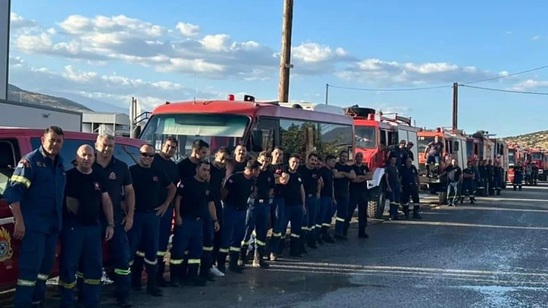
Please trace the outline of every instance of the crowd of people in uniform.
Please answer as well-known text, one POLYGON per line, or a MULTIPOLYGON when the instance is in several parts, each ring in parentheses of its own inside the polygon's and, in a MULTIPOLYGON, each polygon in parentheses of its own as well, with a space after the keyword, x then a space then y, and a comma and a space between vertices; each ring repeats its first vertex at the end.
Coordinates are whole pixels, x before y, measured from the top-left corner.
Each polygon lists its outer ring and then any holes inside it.
POLYGON ((79 300, 87 307, 99 307, 103 268, 108 268, 115 286, 114 296, 119 307, 131 307, 130 292, 142 289, 142 275, 146 273, 146 291, 153 296, 163 296, 162 287, 185 285, 205 285, 207 281, 229 273, 241 274, 248 265, 264 268, 281 258, 288 242, 290 257, 301 257, 310 249, 316 249, 321 245, 347 240, 352 213, 358 208, 358 238, 367 238, 367 180, 372 177, 360 154, 355 155, 353 164, 348 163, 348 151, 341 151, 338 156, 328 155, 323 159, 311 152, 305 159, 293 154, 285 161, 283 148, 260 152, 256 157, 249 156, 244 145, 237 145, 232 154, 223 146, 212 153, 204 140, 194 140, 190 156, 175 164, 173 158, 179 145, 176 138, 166 137, 158 154, 150 144, 143 145, 135 165, 130 166, 113 156, 115 138, 109 135, 98 135, 94 147, 84 144, 75 152, 74 168, 65 171, 63 159, 60 155, 64 134, 62 128, 53 126, 45 130, 40 147, 24 156, 16 167, 4 194, 15 219, 13 237, 22 241, 18 259, 19 273, 14 300, 14 307, 43 307, 47 280, 54 265, 58 238, 61 242, 59 285, 62 307, 73 307, 79 300), (334 233, 330 230, 334 215, 336 220, 334 233), (103 259, 103 241, 108 252, 103 259), (169 261, 169 278, 165 273, 169 261), (207 160, 211 153, 214 157, 212 161, 207 160), (286 233, 290 222, 290 233, 286 233))

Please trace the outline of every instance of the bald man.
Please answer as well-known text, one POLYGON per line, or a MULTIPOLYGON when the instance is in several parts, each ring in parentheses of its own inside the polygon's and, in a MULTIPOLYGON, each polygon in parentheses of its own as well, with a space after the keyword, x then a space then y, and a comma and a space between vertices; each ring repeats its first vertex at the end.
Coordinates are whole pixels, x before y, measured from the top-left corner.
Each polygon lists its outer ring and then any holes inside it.
MULTIPOLYGON (((157 274, 158 266, 157 255, 159 243, 159 228, 160 218, 165 214, 175 195, 176 191, 175 185, 171 182, 166 173, 156 168, 151 168, 155 154, 155 150, 151 145, 145 144, 140 149, 140 158, 138 164, 131 166, 130 171, 135 193, 135 210, 133 227, 128 232, 128 237, 130 245, 130 256, 133 258, 139 248, 144 251, 144 261, 147 273, 147 292, 153 296, 163 296, 162 290, 158 286, 157 274), (165 199, 161 201, 160 197, 164 195, 164 189, 167 189, 167 194, 165 199)), ((140 280, 142 272, 142 268, 132 262, 132 281, 140 280)))
POLYGON ((71 307, 75 305, 74 291, 77 271, 81 271, 83 275, 83 281, 81 293, 86 307, 99 307, 99 301, 101 288, 102 268, 102 225, 100 221, 100 215, 105 214, 108 225, 104 236, 107 241, 111 239, 114 232, 114 226, 112 204, 106 188, 106 179, 99 173, 93 171, 92 166, 95 160, 93 147, 87 145, 83 145, 78 148, 75 159, 75 167, 66 172, 66 184, 63 211, 63 217, 64 221, 61 236, 60 279, 59 283, 61 287, 61 307, 71 307))

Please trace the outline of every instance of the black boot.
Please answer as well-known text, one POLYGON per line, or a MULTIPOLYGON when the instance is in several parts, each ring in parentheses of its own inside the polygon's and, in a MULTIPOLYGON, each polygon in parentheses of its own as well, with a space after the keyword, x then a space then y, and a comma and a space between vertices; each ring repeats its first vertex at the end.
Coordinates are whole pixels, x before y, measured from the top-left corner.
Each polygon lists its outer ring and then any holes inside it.
POLYGON ((308 248, 309 247, 313 249, 317 249, 318 248, 317 239, 316 232, 317 234, 317 228, 313 228, 313 229, 309 231, 307 239, 308 248))
POLYGON ((269 268, 270 265, 266 262, 264 257, 265 255, 264 248, 262 247, 258 248, 255 251, 253 262, 253 267, 268 268, 269 268))
POLYGON ((404 205, 403 207, 403 211, 406 219, 409 219, 410 212, 409 207, 409 205, 404 205))
POLYGON ((166 265, 165 267, 164 257, 162 256, 158 256, 157 259, 158 265, 157 278, 158 286, 161 287, 166 287, 168 286, 168 282, 166 281, 164 277, 165 269, 166 265))
POLYGON ((131 266, 131 277, 132 287, 135 291, 139 291, 142 290, 142 275, 144 264, 144 258, 140 256, 135 256, 133 262, 131 266))
MULTIPOLYGON (((199 268, 199 277, 207 281, 216 281, 213 277, 210 272, 211 266, 211 258, 208 256, 201 258, 201 262, 199 268)), ((189 270, 190 272, 190 267, 189 270)))
POLYGON ((300 238, 291 237, 290 242, 290 256, 297 257, 302 257, 301 253, 299 248, 300 238))
POLYGON ((420 209, 420 206, 419 205, 415 205, 413 208, 413 219, 422 219, 422 218, 419 213, 420 209))
POLYGON ((239 253, 237 252, 232 252, 230 253, 229 270, 236 273, 243 273, 243 272, 242 268, 238 265, 239 253))
POLYGON ((194 286, 205 286, 207 281, 205 278, 199 276, 198 273, 199 268, 200 264, 189 264, 188 267, 188 275, 190 284, 194 286))
POLYGON ((321 237, 324 242, 327 243, 335 243, 335 241, 329 234, 329 228, 327 227, 322 227, 322 233, 321 237))
POLYGON ((186 255, 181 265, 180 264, 179 279, 180 284, 188 284, 189 281, 188 276, 188 259, 186 255))
POLYGON ((309 252, 306 250, 306 243, 307 239, 308 231, 302 230, 301 228, 301 233, 298 244, 299 245, 298 247, 300 254, 307 253, 309 252))
POLYGON ((225 273, 226 273, 226 263, 227 253, 221 252, 218 253, 217 262, 217 269, 222 272, 225 273))
POLYGON ((470 204, 475 204, 475 196, 472 195, 470 198, 470 204))
POLYGON ((399 205, 395 204, 390 204, 390 219, 393 220, 399 220, 398 213, 398 211, 399 205))
POLYGON ((147 293, 151 295, 156 297, 164 295, 163 294, 162 289, 159 288, 157 282, 157 271, 158 273, 157 265, 152 265, 148 264, 146 265, 147 275, 147 293))
POLYGON ((316 227, 315 230, 315 234, 316 242, 321 245, 323 245, 325 243, 322 237, 322 233, 323 227, 320 228, 316 227))
POLYGON ((169 285, 173 287, 177 287, 180 285, 181 267, 182 266, 178 264, 174 264, 170 263, 170 280, 169 285))
POLYGON ((247 245, 245 245, 240 248, 240 254, 239 256, 240 264, 244 264, 244 265, 248 263, 249 246, 247 245))

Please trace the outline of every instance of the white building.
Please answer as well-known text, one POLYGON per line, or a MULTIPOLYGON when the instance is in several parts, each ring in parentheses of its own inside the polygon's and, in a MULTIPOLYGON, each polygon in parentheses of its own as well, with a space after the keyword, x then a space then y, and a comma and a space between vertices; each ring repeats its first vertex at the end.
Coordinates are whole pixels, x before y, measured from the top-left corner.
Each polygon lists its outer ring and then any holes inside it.
POLYGON ((99 133, 105 133, 118 136, 130 137, 130 122, 129 115, 121 113, 95 113, 91 112, 89 113, 83 113, 82 124, 82 132, 99 133))
POLYGON ((80 112, 59 109, 37 104, 9 101, 0 99, 0 126, 9 127, 19 127, 44 129, 50 126, 60 126, 63 130, 80 132, 82 127, 82 113, 80 112))

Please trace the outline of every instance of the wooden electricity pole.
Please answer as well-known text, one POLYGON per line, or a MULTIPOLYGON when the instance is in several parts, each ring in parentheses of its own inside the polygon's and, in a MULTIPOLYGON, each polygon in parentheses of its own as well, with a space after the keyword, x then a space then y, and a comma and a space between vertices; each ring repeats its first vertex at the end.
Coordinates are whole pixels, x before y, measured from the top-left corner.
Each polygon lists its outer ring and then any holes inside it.
POLYGON ((454 130, 458 129, 458 83, 453 83, 453 104, 452 123, 452 127, 454 130))
POLYGON ((293 9, 293 0, 284 0, 283 24, 282 31, 282 41, 280 61, 280 72, 278 94, 278 101, 283 102, 288 102, 289 98, 289 91, 290 69, 292 67, 291 62, 291 45, 292 31, 293 9))

